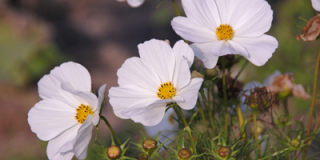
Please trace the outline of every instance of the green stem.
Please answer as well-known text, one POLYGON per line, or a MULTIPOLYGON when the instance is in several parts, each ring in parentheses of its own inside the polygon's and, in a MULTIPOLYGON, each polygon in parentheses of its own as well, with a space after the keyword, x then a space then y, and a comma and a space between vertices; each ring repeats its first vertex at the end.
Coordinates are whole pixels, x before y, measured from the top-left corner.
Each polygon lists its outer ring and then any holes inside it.
POLYGON ((225 132, 226 140, 228 139, 228 116, 227 101, 226 85, 225 65, 225 58, 226 57, 222 56, 222 64, 223 68, 222 66, 223 72, 223 91, 224 103, 225 111, 224 109, 225 124, 224 128, 225 132))
MULTIPOLYGON (((240 106, 236 99, 234 99, 235 105, 236 105, 237 115, 238 113, 239 126, 240 134, 242 134, 244 130, 243 125, 243 116, 241 111, 240 106)), ((243 135, 244 141, 247 141, 245 139, 246 135, 244 133, 243 135)))
POLYGON ((247 65, 249 61, 247 59, 244 65, 243 65, 235 78, 234 81, 236 81, 241 74, 244 69, 247 65))
POLYGON ((254 118, 253 116, 254 124, 254 131, 255 139, 257 146, 258 154, 258 158, 262 157, 261 156, 260 144, 258 143, 258 139, 257 124, 257 109, 253 109, 254 115, 253 114, 254 118))
POLYGON ((289 116, 288 103, 288 98, 287 98, 283 100, 283 104, 285 112, 285 115, 288 116, 289 116))
POLYGON ((212 138, 209 131, 205 116, 201 105, 200 104, 200 100, 198 97, 198 101, 199 107, 198 107, 200 111, 201 116, 203 120, 204 125, 206 129, 206 131, 208 135, 209 138, 212 138))
MULTIPOLYGON (((318 72, 320 56, 320 52, 319 50, 317 57, 317 61, 316 61, 314 77, 313 90, 312 102, 310 110, 309 118, 308 123, 306 135, 308 135, 310 133, 312 121, 313 114, 314 110, 316 95, 317 84, 318 72)), ((306 145, 304 152, 304 156, 303 156, 305 159, 307 151, 309 146, 309 144, 312 139, 312 138, 307 141, 307 147, 306 145)), ((316 131, 318 126, 320 122, 320 118, 318 116, 318 119, 316 125, 314 129, 314 133, 316 131)))
POLYGON ((184 124, 185 128, 186 131, 187 129, 188 134, 191 144, 194 154, 197 156, 197 152, 195 147, 193 137, 191 133, 191 130, 186 120, 180 107, 177 105, 177 107, 176 107, 179 113, 181 119, 184 124))
MULTIPOLYGON (((209 113, 209 118, 213 133, 213 136, 211 137, 214 137, 215 126, 213 122, 212 112, 214 108, 213 107, 211 111, 210 107, 211 105, 210 101, 210 97, 209 99, 210 95, 210 88, 208 88, 208 92, 207 94, 208 100, 208 104, 207 111, 209 112, 208 115, 209 113)), ((214 105, 214 93, 212 93, 213 98, 212 102, 213 102, 212 104, 214 105)), ((201 94, 202 98, 204 98, 204 94, 205 93, 201 94)))
POLYGON ((180 16, 180 13, 176 3, 175 0, 172 0, 173 5, 176 12, 177 16, 180 16))
POLYGON ((103 119, 106 124, 112 133, 114 138, 115 138, 119 146, 121 146, 122 145, 118 137, 113 129, 108 121, 104 116, 100 115, 100 118, 103 119))

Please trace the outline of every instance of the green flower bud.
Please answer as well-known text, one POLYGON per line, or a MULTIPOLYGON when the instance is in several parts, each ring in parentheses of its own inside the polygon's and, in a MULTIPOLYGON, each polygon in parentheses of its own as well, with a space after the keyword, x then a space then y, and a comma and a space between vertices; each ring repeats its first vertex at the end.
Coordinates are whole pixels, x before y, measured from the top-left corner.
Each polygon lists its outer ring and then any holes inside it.
POLYGON ((300 140, 296 138, 294 139, 292 139, 290 143, 290 145, 294 148, 299 148, 300 144, 300 140))
POLYGON ((155 140, 151 139, 146 139, 143 143, 143 147, 145 151, 150 152, 154 151, 156 149, 157 143, 155 140))
POLYGON ((188 160, 191 156, 191 151, 189 149, 183 148, 178 151, 178 155, 180 159, 181 160, 188 160))
POLYGON ((289 120, 287 115, 280 115, 282 116, 278 117, 278 122, 282 125, 286 125, 288 121, 289 120))
POLYGON ((119 147, 117 146, 112 146, 108 148, 107 151, 107 156, 111 159, 116 159, 120 157, 121 151, 119 147))
POLYGON ((231 153, 231 149, 227 147, 220 147, 218 151, 219 156, 223 158, 225 158, 229 157, 229 156, 231 153))

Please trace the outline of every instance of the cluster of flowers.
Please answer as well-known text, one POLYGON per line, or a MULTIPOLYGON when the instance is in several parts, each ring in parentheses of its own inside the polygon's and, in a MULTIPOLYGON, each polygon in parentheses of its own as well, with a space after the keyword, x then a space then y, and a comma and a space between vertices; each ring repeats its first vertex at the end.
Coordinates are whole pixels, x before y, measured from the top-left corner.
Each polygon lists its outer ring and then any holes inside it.
MULTIPOLYGON (((109 91, 109 101, 116 116, 123 119, 131 119, 135 122, 151 127, 150 130, 154 130, 153 126, 163 123, 162 119, 169 119, 165 113, 168 105, 173 103, 185 110, 189 110, 195 107, 198 97, 198 92, 203 83, 203 77, 192 77, 190 71, 195 56, 203 62, 206 68, 214 68, 217 64, 219 57, 231 54, 239 54, 256 66, 264 65, 272 55, 278 46, 278 41, 274 37, 264 34, 270 29, 273 17, 273 12, 269 4, 264 0, 182 0, 182 4, 187 17, 176 17, 171 21, 172 27, 178 35, 192 43, 190 45, 181 40, 175 43, 172 48, 166 41, 153 39, 137 45, 140 57, 133 57, 126 60, 117 73, 119 87, 112 87, 109 91)), ((91 90, 91 78, 89 72, 82 65, 72 62, 67 62, 51 70, 50 74, 44 76, 38 83, 39 96, 43 99, 39 102, 29 111, 28 120, 32 131, 37 134, 38 138, 45 141, 49 141, 47 148, 47 154, 50 160, 70 160, 74 156, 80 159, 85 159, 87 155, 88 145, 92 136, 92 130, 99 122, 101 112, 100 108, 103 103, 106 85, 101 86, 98 92, 98 98, 91 90)), ((282 75, 277 72, 272 78, 280 75, 285 77, 280 79, 289 79, 285 82, 285 89, 289 90, 304 98, 309 96, 301 87, 293 84, 289 74, 282 75)), ((263 84, 271 90, 282 91, 279 82, 270 82, 263 84), (279 84, 277 89, 275 84, 279 84)), ((127 0, 130 6, 138 8, 145 0, 127 0)), ((313 0, 314 8, 320 10, 319 0, 313 0)), ((257 83, 253 86, 262 85, 257 83)))

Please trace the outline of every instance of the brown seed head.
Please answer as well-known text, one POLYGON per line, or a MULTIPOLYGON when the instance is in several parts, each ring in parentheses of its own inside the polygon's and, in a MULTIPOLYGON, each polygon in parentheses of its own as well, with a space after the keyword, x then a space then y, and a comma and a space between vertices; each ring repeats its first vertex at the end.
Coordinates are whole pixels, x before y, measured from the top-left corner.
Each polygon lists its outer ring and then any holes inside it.
POLYGON ((218 151, 219 156, 223 158, 229 156, 231 153, 231 149, 227 147, 220 147, 218 151))
POLYGON ((157 143, 155 140, 151 139, 146 139, 143 143, 143 149, 144 147, 145 151, 149 151, 155 149, 156 149, 157 143))
POLYGON ((312 41, 314 40, 319 36, 320 32, 320 14, 317 14, 319 15, 312 17, 314 18, 309 19, 308 23, 307 24, 303 29, 302 32, 303 34, 296 36, 297 41, 298 40, 302 39, 304 41, 312 41))

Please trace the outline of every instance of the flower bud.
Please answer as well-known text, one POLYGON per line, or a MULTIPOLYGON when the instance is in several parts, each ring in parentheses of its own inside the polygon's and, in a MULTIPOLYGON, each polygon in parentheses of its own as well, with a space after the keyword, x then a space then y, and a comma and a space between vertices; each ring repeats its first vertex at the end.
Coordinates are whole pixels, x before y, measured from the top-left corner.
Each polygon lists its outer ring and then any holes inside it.
POLYGON ((148 160, 148 155, 143 154, 145 153, 140 152, 138 154, 137 152, 136 159, 139 160, 148 160))
POLYGON ((290 145, 294 148, 298 148, 300 145, 300 140, 296 138, 294 139, 292 139, 290 143, 290 145))
POLYGON ((231 149, 227 147, 220 147, 218 151, 219 156, 223 158, 228 157, 231 153, 231 149))
POLYGON ((288 120, 288 116, 286 115, 282 115, 278 118, 278 122, 282 125, 283 125, 287 124, 288 120))
POLYGON ((157 142, 155 140, 151 139, 147 139, 143 142, 143 146, 144 150, 148 152, 151 151, 152 152, 155 148, 156 150, 157 142))
POLYGON ((192 78, 204 78, 204 76, 200 73, 194 70, 193 72, 192 70, 191 77, 192 78))
POLYGON ((121 151, 119 147, 117 146, 112 146, 108 148, 107 151, 107 156, 111 159, 115 159, 120 157, 121 151))
POLYGON ((292 95, 292 91, 290 89, 286 88, 285 89, 279 92, 278 95, 277 95, 279 99, 286 99, 290 96, 292 95))
POLYGON ((183 148, 178 151, 178 155, 180 159, 181 160, 188 160, 191 156, 191 151, 189 149, 183 148))

